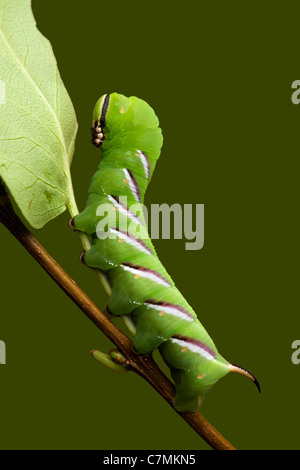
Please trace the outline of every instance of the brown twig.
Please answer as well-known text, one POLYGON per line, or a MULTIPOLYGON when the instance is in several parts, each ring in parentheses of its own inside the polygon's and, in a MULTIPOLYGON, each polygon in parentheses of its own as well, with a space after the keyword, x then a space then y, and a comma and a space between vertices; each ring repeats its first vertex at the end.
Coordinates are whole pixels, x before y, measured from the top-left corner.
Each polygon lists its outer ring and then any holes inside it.
POLYGON ((198 434, 215 450, 234 450, 234 448, 199 412, 179 412, 174 406, 173 400, 174 394, 174 387, 167 377, 164 375, 155 362, 150 356, 144 356, 135 354, 132 349, 132 344, 129 338, 114 324, 109 319, 50 255, 34 236, 24 225, 15 213, 5 189, 0 180, 0 221, 14 236, 71 299, 117 347, 123 354, 127 360, 128 368, 138 374, 150 383, 153 387, 198 434))

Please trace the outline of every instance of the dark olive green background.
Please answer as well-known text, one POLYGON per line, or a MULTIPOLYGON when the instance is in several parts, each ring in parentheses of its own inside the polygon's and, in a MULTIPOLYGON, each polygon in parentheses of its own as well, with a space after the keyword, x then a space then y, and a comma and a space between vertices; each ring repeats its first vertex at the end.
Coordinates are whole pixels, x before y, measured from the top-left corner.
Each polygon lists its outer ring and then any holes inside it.
MULTIPOLYGON (((114 91, 143 98, 154 108, 160 120, 165 140, 162 155, 147 194, 146 203, 205 203, 205 247, 199 251, 185 251, 183 240, 157 240, 155 244, 162 261, 227 359, 251 370, 259 379, 263 391, 260 396, 251 382, 233 373, 218 383, 206 398, 202 411, 206 418, 239 449, 299 449, 299 367, 291 363, 291 342, 300 337, 299 296, 299 185, 300 107, 291 103, 291 82, 300 78, 299 35, 299 3, 291 2, 275 6, 273 2, 144 2, 130 1, 86 2, 33 0, 33 8, 39 28, 52 43, 62 77, 73 101, 79 121, 79 131, 72 171, 79 208, 83 208, 90 178, 97 164, 97 153, 90 143, 89 128, 93 106, 101 94, 114 91)), ((0 367, 0 448, 6 449, 205 449, 209 448, 147 383, 133 374, 119 376, 103 368, 90 357, 89 351, 94 347, 107 351, 112 345, 50 279, 5 229, 0 227, 1 251, 1 297, 0 338, 7 344, 7 365, 0 367)), ((68 215, 64 214, 36 234, 49 251, 102 308, 105 304, 105 296, 94 274, 78 262, 81 247, 77 236, 67 228, 68 215)))

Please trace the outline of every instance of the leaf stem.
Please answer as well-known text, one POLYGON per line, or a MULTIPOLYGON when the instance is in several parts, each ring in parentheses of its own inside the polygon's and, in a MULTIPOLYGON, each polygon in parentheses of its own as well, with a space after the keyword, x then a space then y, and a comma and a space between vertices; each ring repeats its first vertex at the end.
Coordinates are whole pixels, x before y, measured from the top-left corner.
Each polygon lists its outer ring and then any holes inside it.
POLYGON ((132 348, 132 344, 129 338, 114 324, 107 317, 87 295, 51 256, 28 229, 24 225, 15 213, 8 196, 5 191, 0 179, 0 221, 35 259, 47 273, 83 312, 116 346, 122 353, 126 360, 126 365, 128 369, 136 373, 146 380, 192 428, 215 450, 234 450, 234 448, 199 412, 180 412, 175 408, 173 400, 174 394, 174 389, 173 385, 160 369, 150 355, 146 356, 135 354, 132 348))

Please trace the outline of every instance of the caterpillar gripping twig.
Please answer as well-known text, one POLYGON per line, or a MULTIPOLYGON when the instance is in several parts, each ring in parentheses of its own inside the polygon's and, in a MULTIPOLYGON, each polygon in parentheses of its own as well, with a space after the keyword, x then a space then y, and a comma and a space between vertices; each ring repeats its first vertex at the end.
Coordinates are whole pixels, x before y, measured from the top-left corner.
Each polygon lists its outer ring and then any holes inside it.
POLYGON ((143 214, 143 202, 145 193, 160 154, 163 140, 157 117, 151 107, 144 101, 135 97, 128 98, 116 93, 103 95, 95 106, 91 131, 93 144, 100 149, 101 157, 99 166, 91 181, 86 208, 72 220, 72 227, 89 235, 92 241, 92 247, 82 256, 82 260, 87 266, 98 269, 104 272, 111 286, 112 291, 107 308, 112 315, 130 315, 136 327, 136 334, 133 340, 133 346, 137 353, 147 353, 157 348, 171 371, 176 387, 176 407, 183 411, 193 411, 199 408, 205 394, 219 379, 231 371, 240 373, 250 378, 260 388, 254 376, 247 371, 226 361, 218 352, 214 343, 197 318, 196 314, 180 293, 158 258, 148 233, 143 214))

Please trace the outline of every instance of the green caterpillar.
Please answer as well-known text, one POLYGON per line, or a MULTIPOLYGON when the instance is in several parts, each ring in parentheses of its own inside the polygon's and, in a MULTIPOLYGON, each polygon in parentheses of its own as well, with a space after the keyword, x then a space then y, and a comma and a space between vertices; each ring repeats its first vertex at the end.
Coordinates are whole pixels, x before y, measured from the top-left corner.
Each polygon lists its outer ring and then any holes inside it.
POLYGON ((163 141, 158 119, 150 106, 142 100, 135 97, 128 98, 120 94, 112 93, 101 97, 94 108, 91 133, 93 144, 101 149, 101 158, 99 166, 91 181, 86 209, 72 219, 71 224, 74 229, 87 233, 92 239, 92 248, 83 254, 82 260, 87 266, 98 269, 105 273, 112 291, 107 308, 108 312, 115 315, 130 315, 136 327, 136 334, 133 340, 134 349, 138 353, 147 353, 157 348, 170 369, 176 388, 175 400, 177 408, 183 411, 193 411, 198 409, 207 391, 222 377, 231 371, 240 373, 250 378, 260 389, 257 380, 250 372, 228 362, 219 354, 215 345, 191 308, 178 290, 159 260, 148 234, 143 214, 142 206, 144 195, 159 157, 163 141), (99 212, 99 207, 105 208, 105 213, 99 212), (123 200, 126 195, 126 204, 123 200))

